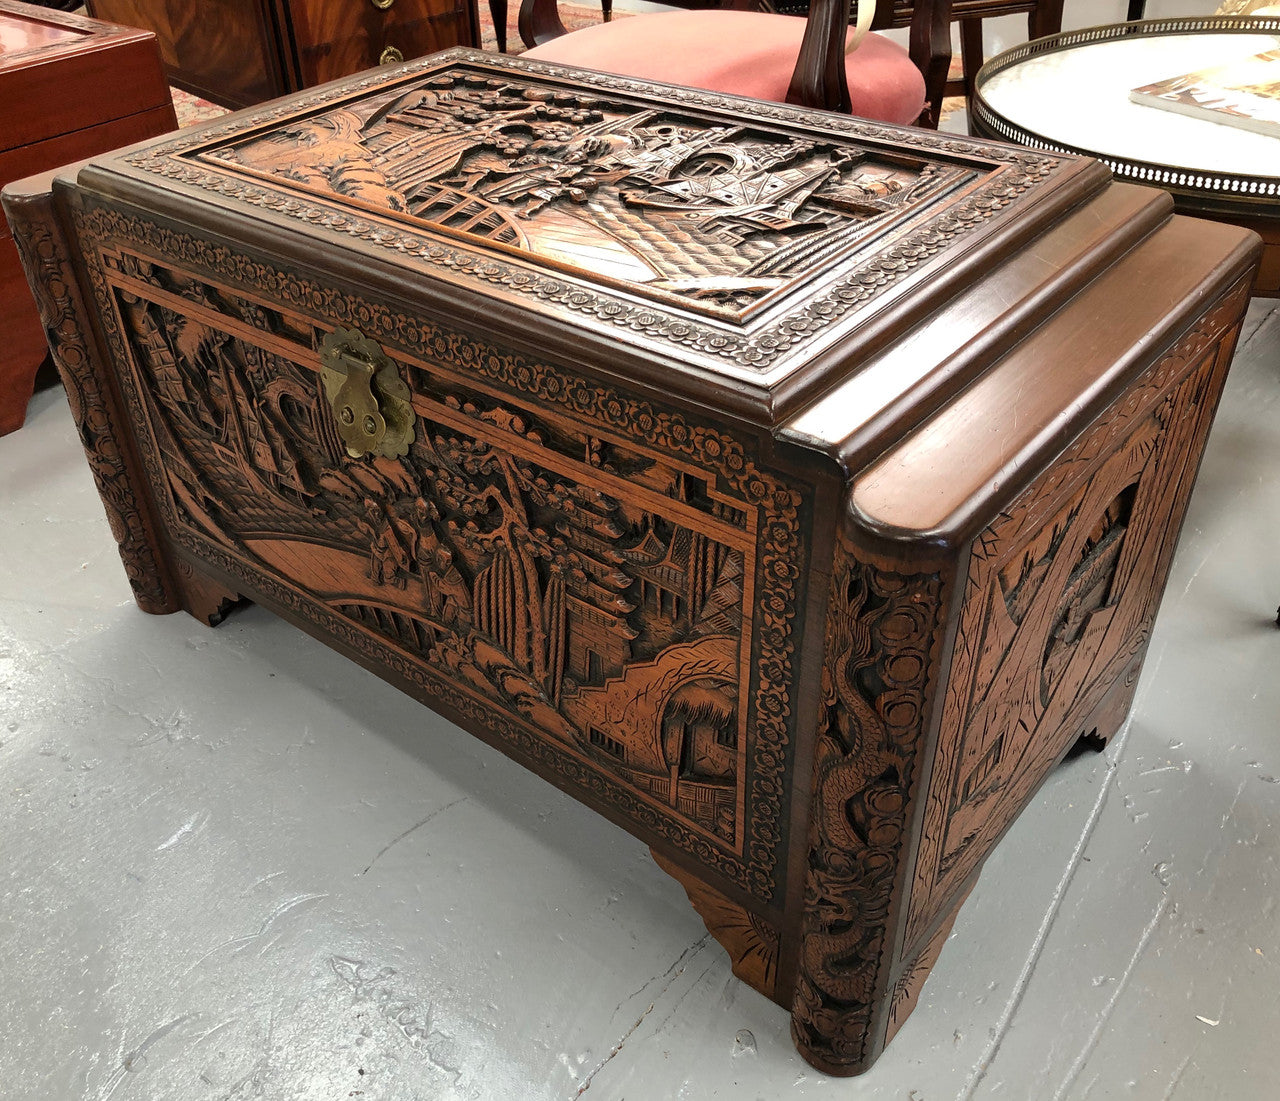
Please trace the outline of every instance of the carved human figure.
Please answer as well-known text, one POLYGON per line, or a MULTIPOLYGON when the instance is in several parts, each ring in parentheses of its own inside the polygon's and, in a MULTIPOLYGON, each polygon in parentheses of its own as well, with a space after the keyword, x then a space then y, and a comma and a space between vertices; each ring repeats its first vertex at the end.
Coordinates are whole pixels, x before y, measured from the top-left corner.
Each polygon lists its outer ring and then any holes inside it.
POLYGON ((471 595, 465 581, 453 560, 453 553, 442 545, 436 545, 433 561, 434 567, 433 581, 440 607, 440 614, 446 623, 457 626, 469 626, 471 619, 471 595))
POLYGON ((402 589, 406 583, 399 572, 408 566, 408 556, 396 530, 386 515, 382 506, 371 498, 366 498, 364 502, 364 513, 360 523, 362 531, 369 540, 370 550, 370 564, 366 575, 378 585, 391 584, 402 589))

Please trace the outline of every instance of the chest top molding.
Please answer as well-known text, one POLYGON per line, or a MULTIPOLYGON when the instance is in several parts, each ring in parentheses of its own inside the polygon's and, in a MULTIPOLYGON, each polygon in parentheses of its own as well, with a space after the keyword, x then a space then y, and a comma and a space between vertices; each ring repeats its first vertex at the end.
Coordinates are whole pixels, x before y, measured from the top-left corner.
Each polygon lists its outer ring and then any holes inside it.
POLYGON ((851 326, 844 323, 923 266, 972 240, 1004 208, 1057 182, 1060 168, 1085 162, 792 108, 459 49, 289 99, 133 153, 116 166, 275 214, 302 231, 342 234, 403 264, 492 297, 522 300, 627 341, 677 349, 723 375, 766 384, 786 377, 851 326))

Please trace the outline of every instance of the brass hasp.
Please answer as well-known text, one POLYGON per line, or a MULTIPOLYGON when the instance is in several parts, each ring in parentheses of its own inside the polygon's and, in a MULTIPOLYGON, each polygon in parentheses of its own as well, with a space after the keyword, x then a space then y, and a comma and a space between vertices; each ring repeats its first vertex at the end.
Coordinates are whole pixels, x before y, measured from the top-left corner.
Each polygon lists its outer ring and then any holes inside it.
POLYGON ((414 438, 415 419, 409 388, 397 374, 395 364, 374 341, 364 336, 359 330, 338 328, 325 336, 320 351, 320 377, 335 418, 339 435, 352 458, 373 454, 393 458, 406 456, 414 438))

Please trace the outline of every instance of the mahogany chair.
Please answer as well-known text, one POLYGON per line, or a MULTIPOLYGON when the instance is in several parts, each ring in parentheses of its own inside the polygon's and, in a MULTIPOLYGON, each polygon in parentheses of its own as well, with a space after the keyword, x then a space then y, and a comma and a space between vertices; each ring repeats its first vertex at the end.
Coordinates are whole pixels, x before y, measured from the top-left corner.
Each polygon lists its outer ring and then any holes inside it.
MULTIPOLYGON (((984 49, 982 27, 984 19, 1011 14, 1027 13, 1029 41, 1059 33, 1062 28, 1063 0, 955 0, 952 10, 952 19, 959 23, 963 75, 962 82, 952 82, 951 94, 963 93, 967 97, 972 95, 976 76, 984 61, 984 49)), ((1139 19, 1146 0, 1129 0, 1130 20, 1136 17, 1132 14, 1136 4, 1139 19)))
MULTIPOLYGON (((1025 13, 1028 17, 1028 32, 1031 39, 1056 34, 1061 31, 1063 0, 952 0, 950 20, 959 24, 963 78, 947 81, 946 94, 970 96, 975 77, 984 62, 983 19, 1025 13)), ((912 26, 914 11, 911 0, 880 0, 891 9, 886 22, 878 25, 898 28, 912 26)), ((758 0, 765 9, 792 15, 803 15, 809 7, 809 0, 758 0)), ((1146 0, 1129 0, 1129 19, 1140 18, 1146 0)), ((717 5, 722 0, 673 0, 678 3, 717 5)), ((610 6, 613 0, 602 0, 603 5, 610 6)))
MULTIPOLYGON (((881 121, 936 127, 950 61, 951 0, 920 0, 911 8, 909 48, 905 50, 882 35, 870 33, 848 54, 845 43, 856 40, 856 31, 849 26, 851 0, 813 0, 806 18, 728 8, 666 12, 607 22, 569 33, 561 22, 555 0, 522 0, 519 18, 520 37, 532 48, 524 56, 629 76, 849 113, 881 121)), ((860 15, 864 30, 894 26, 892 0, 882 0, 872 15, 865 6, 860 15)))

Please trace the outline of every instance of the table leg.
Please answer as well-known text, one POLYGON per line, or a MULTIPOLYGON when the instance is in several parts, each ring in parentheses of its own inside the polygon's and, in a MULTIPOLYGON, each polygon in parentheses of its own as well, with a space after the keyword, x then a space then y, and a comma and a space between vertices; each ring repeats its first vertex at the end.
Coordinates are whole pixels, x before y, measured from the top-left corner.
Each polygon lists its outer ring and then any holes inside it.
POLYGON ((976 75, 983 64, 984 56, 984 48, 981 19, 968 19, 959 21, 964 94, 968 99, 973 93, 976 75))

